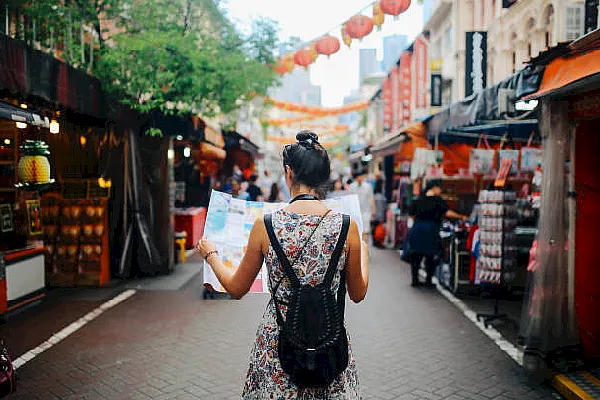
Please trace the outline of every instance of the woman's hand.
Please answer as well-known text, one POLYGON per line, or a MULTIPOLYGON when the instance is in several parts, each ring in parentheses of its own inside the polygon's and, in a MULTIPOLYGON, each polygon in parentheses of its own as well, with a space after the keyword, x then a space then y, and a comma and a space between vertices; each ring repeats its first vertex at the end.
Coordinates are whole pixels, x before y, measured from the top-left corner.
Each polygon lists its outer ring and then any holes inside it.
POLYGON ((204 237, 198 241, 196 248, 197 252, 199 253, 202 258, 206 258, 207 255, 211 252, 216 251, 216 247, 214 244, 204 237))

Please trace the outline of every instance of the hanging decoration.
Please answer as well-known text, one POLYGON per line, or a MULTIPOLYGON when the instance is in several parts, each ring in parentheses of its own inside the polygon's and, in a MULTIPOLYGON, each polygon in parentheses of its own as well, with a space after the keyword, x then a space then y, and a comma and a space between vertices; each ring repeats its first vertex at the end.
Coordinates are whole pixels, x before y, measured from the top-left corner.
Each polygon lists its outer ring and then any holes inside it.
POLYGON ((328 58, 333 54, 340 50, 340 41, 335 37, 328 34, 319 39, 316 43, 316 50, 319 54, 327 56, 328 58))
POLYGON ((376 1, 373 5, 373 22, 376 27, 377 27, 378 31, 380 31, 385 20, 385 14, 382 10, 379 1, 376 1))
POLYGON ((349 36, 354 39, 361 39, 372 32, 374 25, 373 21, 370 17, 362 15, 355 15, 347 21, 346 25, 346 30, 349 36))
MULTIPOLYGON (((283 137, 272 135, 267 135, 266 137, 267 141, 275 142, 283 145, 296 143, 296 139, 292 137, 283 137)), ((318 142, 324 147, 332 147, 338 145, 340 142, 340 138, 329 140, 328 139, 324 140, 322 138, 327 133, 320 133, 321 140, 318 142)))
POLYGON ((276 119, 260 120, 261 124, 266 124, 272 126, 288 126, 299 123, 303 123, 306 121, 316 120, 317 119, 327 117, 320 115, 306 115, 298 117, 283 119, 276 119))
POLYGON ((42 184, 50 182, 50 165, 47 157, 50 153, 48 150, 49 146, 44 141, 38 141, 26 140, 24 144, 21 147, 21 157, 18 166, 18 174, 20 183, 31 184, 42 184))
POLYGON ((352 41, 352 37, 350 37, 346 29, 346 25, 344 24, 341 29, 341 33, 344 44, 349 48, 350 48, 352 41))
POLYGON ((385 20, 385 14, 392 15, 395 19, 409 8, 411 4, 411 0, 378 0, 371 3, 360 11, 346 22, 340 26, 340 38, 331 35, 330 31, 318 38, 304 44, 300 50, 290 52, 284 55, 280 59, 273 67, 276 72, 281 75, 292 71, 295 65, 303 66, 306 69, 310 64, 314 63, 319 55, 326 55, 329 59, 329 56, 338 52, 340 45, 340 39, 350 49, 353 39, 361 39, 371 33, 375 25, 380 31, 385 20), (372 17, 360 14, 370 7, 372 7, 372 17))
POLYGON ((281 108, 287 111, 299 112, 301 113, 322 116, 338 115, 360 110, 369 107, 369 101, 361 101, 353 103, 337 108, 331 108, 316 106, 308 106, 303 104, 281 101, 269 98, 265 98, 265 102, 272 104, 274 107, 281 108))
POLYGON ((318 54, 310 48, 308 47, 300 50, 295 53, 294 58, 295 64, 304 67, 305 69, 316 60, 318 54))
POLYGON ((411 5, 411 0, 380 0, 380 6, 382 11, 386 14, 394 16, 395 20, 401 14, 405 12, 411 5))

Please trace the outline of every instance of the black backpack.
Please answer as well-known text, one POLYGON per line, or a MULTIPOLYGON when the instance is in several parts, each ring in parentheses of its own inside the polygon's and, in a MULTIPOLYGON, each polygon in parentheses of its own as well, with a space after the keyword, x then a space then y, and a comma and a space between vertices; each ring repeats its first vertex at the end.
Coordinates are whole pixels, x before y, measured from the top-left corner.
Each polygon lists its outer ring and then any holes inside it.
POLYGON ((278 355, 283 369, 298 387, 327 387, 348 367, 348 344, 346 331, 344 325, 344 316, 346 289, 345 280, 345 269, 341 270, 341 279, 337 296, 337 302, 331 287, 346 240, 350 221, 349 215, 343 215, 342 229, 328 267, 325 278, 318 286, 301 285, 273 230, 271 214, 267 214, 264 218, 266 229, 272 246, 284 271, 284 277, 287 276, 291 283, 291 294, 287 308, 286 318, 284 323, 275 295, 280 282, 271 291, 279 327, 279 336, 278 355))

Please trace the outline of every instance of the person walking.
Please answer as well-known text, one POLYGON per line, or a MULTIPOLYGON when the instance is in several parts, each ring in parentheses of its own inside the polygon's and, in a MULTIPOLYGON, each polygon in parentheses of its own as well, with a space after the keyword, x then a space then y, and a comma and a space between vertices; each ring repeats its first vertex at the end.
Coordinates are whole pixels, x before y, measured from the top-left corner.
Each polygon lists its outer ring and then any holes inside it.
POLYGON ((413 225, 408 234, 407 241, 408 260, 410 261, 412 279, 411 286, 415 287, 420 286, 419 277, 419 269, 424 258, 425 260, 427 278, 424 286, 432 287, 432 277, 435 272, 441 251, 440 232, 443 219, 448 218, 457 219, 465 221, 468 217, 457 213, 451 210, 447 203, 441 197, 442 190, 440 180, 431 180, 427 182, 424 194, 412 202, 409 214, 414 220, 413 225))
MULTIPOLYGON (((290 293, 299 293, 292 281, 299 280, 302 285, 316 286, 324 282, 331 282, 331 295, 348 292, 349 298, 358 304, 365 297, 368 285, 368 250, 365 243, 361 242, 357 224, 346 217, 327 208, 317 196, 318 190, 330 177, 330 164, 327 152, 318 142, 315 133, 303 131, 297 135, 297 143, 284 147, 283 158, 286 181, 293 198, 288 206, 256 221, 250 233, 247 250, 237 270, 226 267, 221 260, 214 244, 204 238, 199 241, 196 249, 212 268, 222 285, 232 297, 239 299, 248 292, 265 260, 271 289, 271 297, 257 332, 242 396, 244 400, 277 398, 282 399, 339 399, 358 400, 360 396, 356 365, 351 348, 347 346, 347 366, 342 372, 336 375, 328 386, 316 388, 297 385, 291 374, 285 371, 281 359, 280 345, 281 327, 287 319, 287 308, 294 304, 290 293), (281 250, 289 261, 284 268, 276 252, 281 250), (345 246, 341 247, 337 240, 346 231, 347 235, 345 246), (329 265, 333 254, 339 255, 338 264, 329 265), (296 277, 291 279, 288 272, 291 267, 296 277), (273 249, 272 240, 276 240, 279 245, 273 249), (275 237, 270 240, 268 231, 275 237), (267 221, 272 230, 267 231, 267 221)), ((300 331, 303 326, 293 327, 300 331)), ((344 304, 341 298, 338 304, 344 304)))
POLYGON ((250 200, 253 201, 262 201, 263 197, 263 192, 261 188, 257 185, 257 181, 258 177, 255 175, 251 175, 249 181, 250 182, 248 187, 246 191, 249 195, 250 200))
POLYGON ((278 183, 274 182, 271 186, 269 191, 269 195, 268 202, 273 203, 278 203, 283 201, 283 199, 281 191, 280 191, 278 183))
POLYGON ((365 176, 365 172, 356 172, 355 177, 356 181, 350 185, 350 193, 355 194, 358 196, 359 203, 362 216, 363 227, 362 238, 367 243, 370 230, 370 222, 374 219, 375 213, 375 209, 373 189, 372 185, 364 180, 365 176))
POLYGON ((383 180, 378 178, 375 184, 374 193, 375 215, 372 222, 371 226, 372 230, 373 244, 377 247, 383 247, 383 242, 375 239, 375 229, 381 224, 385 223, 386 217, 386 213, 388 204, 387 199, 383 193, 383 180))
POLYGON ((347 193, 343 188, 343 178, 339 178, 334 181, 333 186, 333 190, 329 193, 328 197, 331 198, 338 198, 343 196, 347 194, 347 193))

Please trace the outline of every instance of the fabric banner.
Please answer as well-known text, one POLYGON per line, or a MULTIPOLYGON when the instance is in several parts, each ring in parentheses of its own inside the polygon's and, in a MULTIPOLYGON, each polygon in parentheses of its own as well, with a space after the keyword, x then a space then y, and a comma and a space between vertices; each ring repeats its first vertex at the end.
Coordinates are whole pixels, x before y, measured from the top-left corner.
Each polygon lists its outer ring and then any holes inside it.
MULTIPOLYGON (((256 220, 263 217, 264 213, 271 213, 285 207, 288 203, 271 203, 247 201, 234 198, 229 194, 212 190, 207 214, 204 232, 205 237, 215 243, 222 261, 229 268, 237 269, 247 248, 250 232, 256 220)), ((329 199, 323 202, 333 211, 348 214, 357 223, 359 232, 362 232, 363 222, 357 195, 350 195, 337 198, 329 199)), ((262 268, 250 289, 250 293, 268 293, 268 277, 265 264, 262 268)), ((225 292, 210 266, 205 261, 203 270, 204 284, 210 286, 214 291, 225 292)))
POLYGON ((401 106, 400 111, 401 127, 412 122, 411 107, 412 85, 412 73, 411 68, 412 56, 412 52, 404 52, 400 59, 400 96, 401 106))
POLYGON ((512 160, 511 168, 509 174, 516 174, 518 171, 519 154, 519 150, 498 150, 498 169, 500 169, 500 166, 503 160, 510 159, 512 160))
POLYGON ((427 42, 423 37, 419 36, 414 42, 415 72, 415 84, 416 108, 423 109, 427 107, 427 66, 428 62, 427 53, 427 42))
POLYGON ((393 116, 393 111, 394 107, 392 103, 392 90, 391 81, 389 77, 384 80, 382 87, 383 110, 383 114, 384 132, 390 132, 392 128, 393 116))
POLYGON ((469 170, 472 174, 488 174, 492 173, 494 166, 495 150, 491 149, 479 149, 471 149, 470 153, 470 157, 469 170))
POLYGON ((390 73, 391 84, 392 90, 392 97, 393 113, 392 126, 391 130, 395 131, 400 128, 401 124, 400 112, 401 108, 400 86, 399 71, 398 66, 394 66, 390 73))

